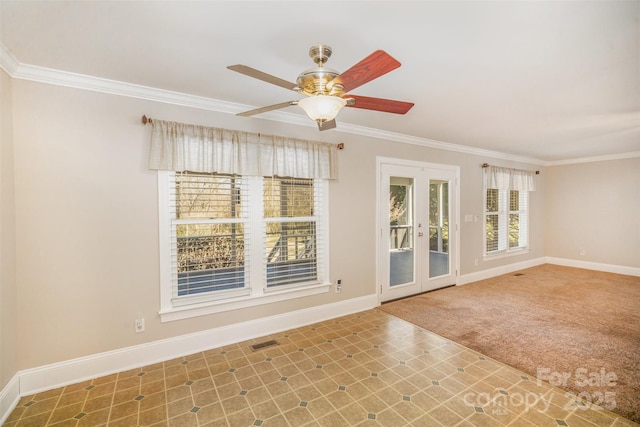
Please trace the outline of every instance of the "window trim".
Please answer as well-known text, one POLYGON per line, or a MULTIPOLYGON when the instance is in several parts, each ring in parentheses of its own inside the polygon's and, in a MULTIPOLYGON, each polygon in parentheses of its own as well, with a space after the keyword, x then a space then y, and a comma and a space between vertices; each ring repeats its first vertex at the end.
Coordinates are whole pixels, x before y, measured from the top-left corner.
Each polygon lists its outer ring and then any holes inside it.
MULTIPOLYGON (((248 284, 248 294, 227 298, 220 298, 187 305, 175 306, 172 302, 172 290, 173 280, 171 272, 171 259, 172 243, 170 230, 171 221, 169 209, 170 203, 170 177, 175 172, 158 170, 159 237, 160 289, 160 308, 159 313, 161 322, 166 322, 279 302, 328 292, 331 285, 329 278, 329 231, 328 227, 329 203, 328 198, 329 186, 327 180, 319 179, 314 180, 322 197, 322 203, 317 217, 318 228, 322 230, 324 249, 318 262, 323 264, 322 272, 323 276, 316 282, 308 282, 281 288, 266 288, 266 282, 261 286, 248 284)), ((249 269, 256 269, 251 271, 249 277, 253 277, 254 271, 260 275, 266 264, 262 263, 251 263, 249 269)), ((252 228, 263 222, 262 214, 249 217, 249 223, 252 228)), ((262 213, 261 201, 257 198, 249 199, 255 205, 250 207, 262 213)), ((249 180, 250 193, 257 190, 259 180, 249 180)), ((263 249, 258 245, 251 245, 252 255, 262 254, 263 249)))
POLYGON ((529 225, 530 217, 530 196, 527 191, 510 189, 504 190, 496 189, 499 193, 498 198, 506 204, 505 209, 501 210, 499 205, 498 211, 491 215, 498 215, 499 221, 501 216, 505 216, 506 228, 506 242, 505 249, 487 252, 487 235, 486 231, 487 215, 487 190, 491 189, 483 185, 483 238, 482 242, 483 246, 483 261, 493 260, 526 254, 530 252, 529 244, 530 240, 530 229, 529 225), (509 195, 510 191, 517 191, 521 194, 526 194, 526 217, 524 223, 526 230, 526 245, 514 248, 510 248, 508 235, 509 221, 510 214, 513 212, 523 212, 523 210, 515 211, 510 211, 509 195), (506 195, 502 194, 504 191, 506 195))

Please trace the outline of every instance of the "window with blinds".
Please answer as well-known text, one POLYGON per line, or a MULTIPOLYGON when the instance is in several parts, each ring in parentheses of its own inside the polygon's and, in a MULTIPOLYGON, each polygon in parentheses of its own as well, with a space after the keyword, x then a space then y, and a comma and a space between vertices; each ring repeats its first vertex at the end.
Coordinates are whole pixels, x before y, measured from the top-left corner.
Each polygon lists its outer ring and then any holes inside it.
POLYGON ((168 313, 175 309, 183 310, 214 305, 248 306, 247 300, 286 300, 286 294, 310 295, 324 291, 329 284, 326 276, 327 254, 326 250, 327 210, 324 202, 328 189, 327 180, 274 177, 261 177, 189 172, 166 172, 159 175, 164 178, 159 182, 161 215, 161 247, 162 313, 168 313))
POLYGON ((488 255, 524 249, 528 247, 528 191, 502 190, 488 188, 485 192, 485 253, 488 255))
POLYGON ((528 246, 528 192, 524 191, 520 191, 510 190, 509 203, 509 249, 521 249, 528 246))
POLYGON ((177 172, 174 176, 171 198, 174 202, 171 235, 173 243, 172 268, 175 275, 175 286, 173 290, 174 303, 192 303, 195 297, 226 291, 236 291, 246 289, 248 280, 249 261, 246 255, 249 249, 247 203, 247 186, 245 180, 240 176, 185 172, 177 172))
POLYGON ((279 177, 265 177, 263 181, 263 205, 265 233, 264 238, 266 273, 266 284, 267 288, 279 287, 318 280, 318 234, 318 219, 315 215, 317 203, 320 203, 320 196, 312 179, 283 178, 279 177))

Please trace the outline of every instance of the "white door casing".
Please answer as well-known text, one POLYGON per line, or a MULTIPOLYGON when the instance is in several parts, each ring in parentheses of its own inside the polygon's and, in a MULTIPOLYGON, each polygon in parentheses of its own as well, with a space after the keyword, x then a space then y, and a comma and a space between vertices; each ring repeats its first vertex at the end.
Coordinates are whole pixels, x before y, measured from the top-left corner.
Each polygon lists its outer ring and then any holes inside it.
POLYGON ((377 290, 380 302, 396 299, 455 284, 459 268, 459 239, 458 235, 459 213, 459 166, 378 157, 377 162, 377 290), (390 199, 393 192, 396 207, 390 210, 390 199))

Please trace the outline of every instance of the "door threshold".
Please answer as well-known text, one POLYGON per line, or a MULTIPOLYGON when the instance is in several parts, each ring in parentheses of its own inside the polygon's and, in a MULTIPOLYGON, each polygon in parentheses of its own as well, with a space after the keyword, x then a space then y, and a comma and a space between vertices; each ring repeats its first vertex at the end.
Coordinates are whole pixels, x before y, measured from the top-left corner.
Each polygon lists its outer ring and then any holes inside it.
POLYGON ((433 292, 441 290, 452 287, 455 287, 455 284, 451 284, 453 285, 448 285, 438 288, 406 296, 397 298, 390 300, 382 302, 381 305, 406 299, 414 297, 433 292))

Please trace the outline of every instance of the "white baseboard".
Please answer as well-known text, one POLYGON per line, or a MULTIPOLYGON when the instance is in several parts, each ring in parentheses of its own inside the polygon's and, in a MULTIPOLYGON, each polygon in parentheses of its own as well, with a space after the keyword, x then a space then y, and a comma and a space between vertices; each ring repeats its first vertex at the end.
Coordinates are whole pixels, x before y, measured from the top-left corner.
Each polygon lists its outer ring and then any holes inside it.
POLYGON ((463 275, 458 277, 455 285, 463 285, 477 281, 487 279, 501 275, 547 263, 550 264, 586 269, 635 276, 640 276, 640 268, 584 261, 551 257, 542 257, 534 259, 493 268, 463 275))
POLYGON ((370 309, 379 305, 377 294, 371 294, 366 296, 248 321, 181 336, 65 361, 18 372, 12 380, 0 393, 0 420, 4 420, 15 407, 20 397, 55 388, 127 370, 145 366, 159 362, 255 338, 370 309))
POLYGON ((19 376, 17 373, 0 392, 0 425, 3 425, 13 410, 16 406, 21 396, 19 386, 19 376))
MULTIPOLYGON (((136 368, 222 346, 255 338, 370 309, 379 305, 377 294, 371 294, 366 296, 239 323, 190 334, 70 360, 18 372, 0 392, 0 425, 4 423, 17 404, 21 396, 27 395, 130 369, 136 368)), ((546 263, 635 276, 640 276, 640 268, 614 265, 551 257, 543 257, 458 276, 456 286, 490 278, 546 263)))
POLYGON ((457 278, 456 285, 463 285, 481 280, 483 280, 502 275, 511 273, 519 270, 544 264, 546 261, 544 257, 534 259, 510 264, 476 272, 462 275, 457 278))
POLYGON ((640 276, 640 268, 638 267, 622 266, 602 263, 590 262, 578 260, 552 257, 546 257, 546 263, 579 268, 613 273, 625 275, 640 276))

